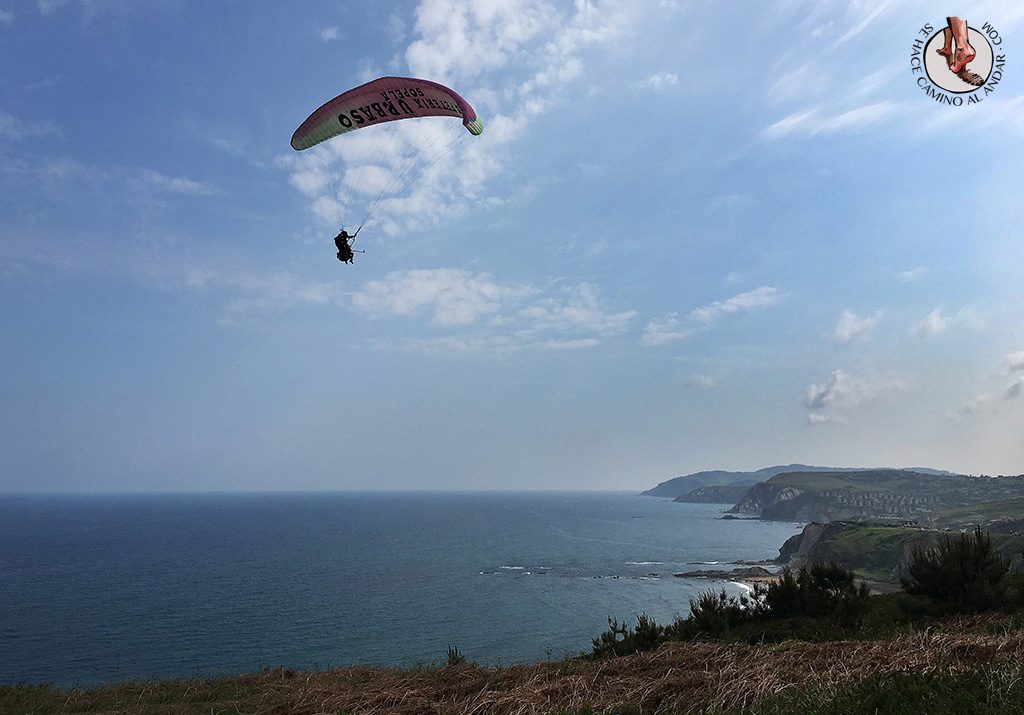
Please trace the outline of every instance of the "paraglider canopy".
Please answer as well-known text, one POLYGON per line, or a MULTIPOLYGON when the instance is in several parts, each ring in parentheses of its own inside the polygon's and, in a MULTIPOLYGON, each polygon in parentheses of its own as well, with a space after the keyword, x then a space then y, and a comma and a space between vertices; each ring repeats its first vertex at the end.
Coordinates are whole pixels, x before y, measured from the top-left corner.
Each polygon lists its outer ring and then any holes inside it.
POLYGON ((304 150, 331 138, 354 130, 397 120, 420 117, 443 116, 459 118, 470 134, 479 135, 483 132, 483 124, 470 104, 453 90, 440 84, 422 79, 398 77, 382 77, 347 91, 322 105, 303 122, 292 136, 291 145, 297 151, 304 150))

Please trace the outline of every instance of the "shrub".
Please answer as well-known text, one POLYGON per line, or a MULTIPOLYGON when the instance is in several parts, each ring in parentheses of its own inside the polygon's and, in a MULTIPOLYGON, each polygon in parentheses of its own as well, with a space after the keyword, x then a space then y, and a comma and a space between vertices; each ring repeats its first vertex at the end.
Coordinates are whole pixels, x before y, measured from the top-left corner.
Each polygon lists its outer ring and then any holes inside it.
POLYGON ((448 646, 448 654, 445 666, 452 666, 452 667, 461 665, 467 662, 466 658, 459 650, 457 646, 448 646))
POLYGON ((927 598, 937 611, 944 613, 975 613, 1004 608, 1011 584, 1009 559, 995 551, 988 533, 976 528, 972 534, 963 533, 942 539, 937 545, 912 547, 906 575, 901 578, 903 587, 908 593, 927 598))
POLYGON ((768 616, 774 618, 797 616, 810 616, 815 617, 832 616, 844 623, 856 622, 867 606, 869 590, 863 581, 858 587, 855 574, 834 563, 813 565, 810 569, 802 566, 795 578, 790 569, 785 569, 777 582, 755 588, 755 596, 768 616))
POLYGON ((641 613, 637 618, 637 624, 635 630, 631 630, 625 622, 621 624, 614 618, 608 617, 609 628, 597 638, 592 639, 592 658, 611 657, 655 649, 664 639, 665 629, 645 613, 641 613))

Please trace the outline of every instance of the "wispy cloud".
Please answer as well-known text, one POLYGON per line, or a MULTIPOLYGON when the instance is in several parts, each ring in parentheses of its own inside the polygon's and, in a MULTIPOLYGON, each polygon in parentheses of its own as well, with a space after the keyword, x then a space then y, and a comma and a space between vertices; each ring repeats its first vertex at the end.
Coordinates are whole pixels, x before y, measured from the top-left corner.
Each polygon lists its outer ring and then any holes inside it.
MULTIPOLYGON (((1013 376, 1017 373, 1024 372, 1024 351, 1018 351, 1005 356, 1003 368, 1004 374, 1013 376)), ((1014 379, 1009 386, 1007 386, 1003 393, 1004 400, 1015 399, 1021 396, 1024 385, 1024 376, 1019 376, 1014 379)))
POLYGON ((697 328, 684 326, 676 313, 669 313, 662 317, 650 319, 644 329, 641 336, 641 342, 644 346, 653 347, 683 339, 694 333, 697 328))
POLYGON ((756 289, 736 295, 724 301, 718 301, 693 309, 682 319, 678 313, 669 313, 663 316, 650 319, 641 336, 641 343, 646 346, 653 347, 686 338, 697 331, 708 327, 723 316, 769 306, 777 303, 785 296, 777 287, 763 286, 756 289))
POLYGON ((44 15, 50 15, 56 12, 61 7, 66 4, 70 0, 36 0, 38 11, 44 15))
POLYGON ((420 269, 390 272, 384 279, 367 283, 352 298, 353 306, 366 314, 378 317, 408 317, 427 313, 431 322, 439 326, 469 325, 484 316, 499 314, 508 303, 536 292, 530 288, 522 286, 506 286, 498 284, 487 274, 474 274, 458 269, 420 269))
POLYGON ((351 297, 351 305, 361 313, 374 318, 425 318, 434 328, 455 329, 471 329, 470 333, 404 341, 403 347, 434 348, 461 346, 458 351, 492 349, 520 349, 527 347, 555 350, 577 349, 597 345, 600 339, 625 332, 636 311, 610 311, 605 308, 596 287, 588 283, 545 290, 532 286, 501 284, 487 273, 473 273, 459 269, 442 268, 393 271, 382 280, 368 282, 351 297))
POLYGON ((976 326, 977 320, 970 308, 965 306, 953 314, 944 314, 940 308, 934 310, 912 326, 912 333, 921 337, 933 337, 946 332, 954 327, 962 325, 976 326))
POLYGON ((897 272, 897 278, 904 283, 909 283, 918 281, 930 271, 927 267, 920 266, 897 272))
MULTIPOLYGON (((1024 376, 1017 375, 1024 372, 1024 351, 1018 351, 1006 355, 1000 368, 996 374, 996 379, 1012 378, 1010 382, 999 389, 999 393, 1004 401, 1019 399, 1024 393, 1024 376)), ((986 408, 991 409, 995 404, 992 394, 980 394, 972 400, 946 416, 955 421, 961 421, 979 414, 986 408)))
POLYGON ((527 322, 528 326, 523 329, 522 334, 531 335, 542 332, 554 332, 577 331, 605 336, 621 333, 637 313, 631 310, 609 313, 603 307, 596 287, 588 282, 574 286, 562 287, 557 295, 544 298, 518 312, 518 316, 527 322))
POLYGON ((1024 95, 1001 97, 994 95, 986 99, 985 113, 945 112, 930 112, 923 116, 920 125, 921 131, 929 135, 956 133, 985 133, 994 130, 1009 133, 1024 134, 1024 95))
POLYGON ((1003 398, 1006 400, 1017 399, 1024 393, 1024 377, 1019 377, 1006 388, 1003 394, 1003 398))
POLYGON ((328 42, 336 40, 340 38, 339 28, 335 26, 332 26, 321 29, 320 34, 321 40, 328 42))
POLYGON ((61 133, 58 127, 50 122, 42 121, 35 122, 20 120, 0 107, 0 139, 16 140, 39 137, 60 137, 61 133))
POLYGON ((144 183, 164 191, 173 193, 197 196, 209 196, 215 194, 216 190, 208 184, 182 177, 170 177, 153 170, 146 169, 141 172, 141 179, 144 183))
POLYGON ((633 87, 639 89, 644 89, 656 91, 662 91, 678 85, 679 81, 677 74, 667 72, 664 72, 651 75, 643 79, 633 83, 633 87))
POLYGON ((830 82, 821 62, 807 62, 792 69, 782 72, 769 88, 767 93, 768 97, 775 101, 788 101, 809 95, 816 95, 828 89, 830 82))
POLYGON ((906 386, 902 380, 895 378, 871 378, 853 375, 836 368, 823 383, 812 383, 807 389, 805 403, 808 421, 812 424, 831 422, 845 422, 853 409, 863 404, 894 393, 906 390, 906 386))
POLYGON ((694 309, 689 313, 688 318, 702 324, 708 324, 716 320, 723 315, 769 306, 777 303, 783 298, 783 294, 778 288, 770 286, 763 286, 753 290, 738 294, 724 301, 719 301, 694 309))
POLYGON ((226 326, 252 322, 258 315, 304 306, 324 306, 341 302, 342 292, 338 284, 332 282, 312 281, 294 273, 284 271, 264 273, 248 271, 223 271, 203 266, 194 265, 184 267, 179 277, 179 286, 191 291, 224 293, 226 297, 225 312, 218 322, 226 326))
POLYGON ((1005 356, 1003 368, 1005 374, 1011 374, 1015 372, 1020 372, 1024 371, 1024 351, 1018 351, 1005 356))
POLYGON ((875 312, 872 316, 864 317, 859 317, 852 310, 842 310, 835 329, 835 337, 841 343, 848 343, 857 338, 864 340, 868 339, 872 330, 881 320, 884 313, 880 310, 875 312))
POLYGON ((761 132, 761 138, 768 141, 781 139, 793 135, 813 136, 843 132, 862 131, 896 116, 903 106, 899 103, 889 99, 878 102, 840 111, 830 111, 821 107, 803 110, 792 114, 772 124, 761 132))
POLYGON ((705 389, 712 389, 718 386, 719 382, 717 378, 702 374, 695 374, 691 376, 689 381, 691 385, 705 389))
POLYGON ((892 0, 883 0, 879 2, 865 2, 861 0, 853 0, 849 5, 849 13, 855 23, 841 36, 833 44, 833 48, 838 47, 853 39, 863 32, 892 5, 892 0))
POLYGON ((13 11, 8 10, 4 9, 0 9, 0 25, 10 26, 15 20, 15 15, 13 11))
POLYGON ((958 422, 963 421, 973 416, 981 410, 991 400, 991 396, 987 394, 979 394, 971 401, 963 405, 953 413, 946 414, 948 418, 958 422))

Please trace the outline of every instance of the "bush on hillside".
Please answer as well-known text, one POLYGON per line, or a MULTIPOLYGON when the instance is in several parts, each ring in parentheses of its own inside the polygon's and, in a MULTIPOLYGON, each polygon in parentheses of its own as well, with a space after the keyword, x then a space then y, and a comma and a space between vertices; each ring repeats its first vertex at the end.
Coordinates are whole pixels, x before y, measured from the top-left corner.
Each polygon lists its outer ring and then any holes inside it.
POLYGON ((1006 608, 1008 594, 1011 587, 1010 560, 995 550, 989 534, 976 527, 973 533, 963 533, 944 538, 937 545, 921 545, 912 548, 906 574, 901 579, 903 587, 908 593, 927 598, 937 612, 967 614, 1006 608))
POLYGON ((788 568, 784 570, 779 580, 766 586, 759 585, 755 590, 755 597, 759 602, 765 615, 775 619, 795 616, 834 617, 845 624, 856 621, 865 609, 869 593, 868 587, 862 582, 858 585, 854 573, 834 563, 813 565, 810 569, 803 566, 795 576, 788 568))
POLYGON ((656 648, 664 639, 665 629, 645 613, 641 613, 637 618, 636 628, 631 630, 625 622, 620 624, 615 618, 608 617, 609 628, 597 638, 592 639, 592 658, 612 657, 656 648))
POLYGON ((749 637, 751 628, 757 629, 769 622, 780 626, 769 630, 787 633, 821 632, 824 626, 834 632, 835 626, 844 627, 857 624, 868 605, 868 588, 862 583, 858 586, 854 573, 833 564, 801 568, 795 575, 788 568, 783 571, 778 581, 756 587, 751 595, 730 596, 723 590, 717 592, 708 590, 689 600, 689 615, 663 627, 645 614, 638 616, 635 630, 613 618, 608 619, 609 629, 593 640, 592 657, 616 656, 652 649, 669 640, 691 640, 697 638, 727 639, 732 630, 741 629, 740 637, 749 637))

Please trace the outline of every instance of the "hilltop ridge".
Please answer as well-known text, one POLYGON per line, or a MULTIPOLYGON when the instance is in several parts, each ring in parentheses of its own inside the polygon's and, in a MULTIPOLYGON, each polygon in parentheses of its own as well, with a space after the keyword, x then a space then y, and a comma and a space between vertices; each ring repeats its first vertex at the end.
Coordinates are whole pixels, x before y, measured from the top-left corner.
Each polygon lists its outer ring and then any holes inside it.
MULTIPOLYGON (((786 473, 825 473, 875 471, 907 471, 936 476, 953 476, 953 472, 926 467, 895 468, 887 467, 866 468, 854 467, 811 466, 803 464, 793 464, 772 466, 750 471, 707 470, 679 476, 664 481, 640 494, 651 496, 668 497, 678 501, 690 501, 703 502, 714 501, 711 497, 733 496, 740 487, 745 486, 749 487, 760 482, 764 482, 786 473), (715 490, 716 487, 728 488, 715 490)), ((735 503, 738 499, 729 498, 719 503, 735 503)))

